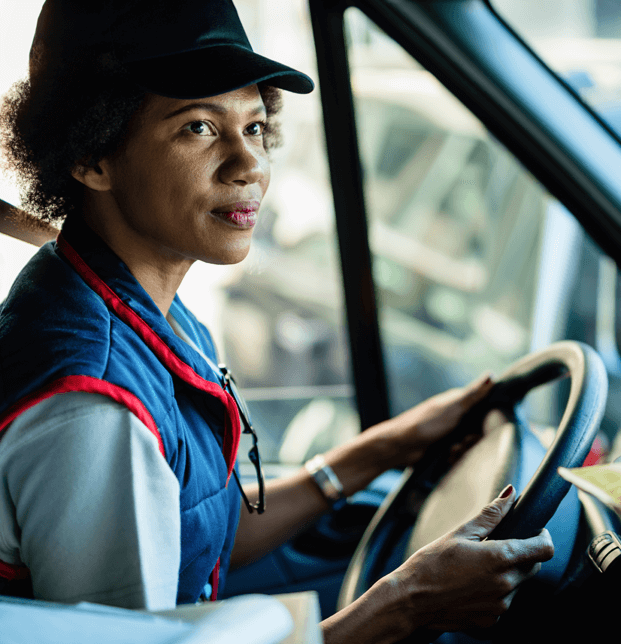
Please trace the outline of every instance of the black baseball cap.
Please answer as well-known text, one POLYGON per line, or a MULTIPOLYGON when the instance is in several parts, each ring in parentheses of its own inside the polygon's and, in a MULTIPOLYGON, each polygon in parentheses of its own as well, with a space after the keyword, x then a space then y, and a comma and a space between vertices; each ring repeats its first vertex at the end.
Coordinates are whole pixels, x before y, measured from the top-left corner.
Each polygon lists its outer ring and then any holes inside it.
POLYGON ((297 93, 308 93, 314 89, 313 81, 306 74, 253 52, 232 0, 46 0, 39 17, 31 51, 48 60, 58 60, 66 64, 90 51, 113 53, 137 83, 152 93, 174 98, 191 99, 218 95, 267 80, 271 85, 297 93))

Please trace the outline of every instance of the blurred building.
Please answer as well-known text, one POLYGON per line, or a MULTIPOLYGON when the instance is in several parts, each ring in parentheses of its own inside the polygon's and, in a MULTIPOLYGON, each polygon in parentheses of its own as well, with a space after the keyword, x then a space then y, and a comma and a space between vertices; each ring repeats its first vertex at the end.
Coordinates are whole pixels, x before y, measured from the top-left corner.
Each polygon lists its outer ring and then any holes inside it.
POLYGON ((621 2, 617 0, 557 0, 542 2, 538 0, 492 0, 492 4, 530 39, 568 38, 572 37, 585 38, 593 37, 606 38, 619 38, 621 34, 621 2))

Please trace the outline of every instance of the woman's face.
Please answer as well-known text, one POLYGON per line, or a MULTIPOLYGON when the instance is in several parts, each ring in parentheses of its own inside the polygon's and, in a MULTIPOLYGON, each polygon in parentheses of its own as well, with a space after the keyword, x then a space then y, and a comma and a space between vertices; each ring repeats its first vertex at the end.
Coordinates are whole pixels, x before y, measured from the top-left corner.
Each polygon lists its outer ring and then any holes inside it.
POLYGON ((104 199, 108 227, 119 244, 131 240, 133 253, 143 251, 162 260, 197 260, 218 264, 238 263, 247 255, 259 207, 269 183, 270 169, 263 141, 266 113, 258 87, 254 85, 219 96, 195 100, 184 100, 148 95, 144 106, 131 122, 126 141, 118 152, 99 164, 110 185, 104 199))

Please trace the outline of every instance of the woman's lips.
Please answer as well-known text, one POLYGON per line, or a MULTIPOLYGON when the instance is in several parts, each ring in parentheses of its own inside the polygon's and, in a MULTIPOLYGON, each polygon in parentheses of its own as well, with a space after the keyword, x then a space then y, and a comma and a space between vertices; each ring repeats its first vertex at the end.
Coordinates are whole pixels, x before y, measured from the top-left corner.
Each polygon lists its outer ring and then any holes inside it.
POLYGON ((253 227, 256 223, 259 206, 259 202, 253 201, 248 201, 231 204, 227 204, 210 211, 211 215, 228 224, 234 227, 242 229, 248 229, 253 227))

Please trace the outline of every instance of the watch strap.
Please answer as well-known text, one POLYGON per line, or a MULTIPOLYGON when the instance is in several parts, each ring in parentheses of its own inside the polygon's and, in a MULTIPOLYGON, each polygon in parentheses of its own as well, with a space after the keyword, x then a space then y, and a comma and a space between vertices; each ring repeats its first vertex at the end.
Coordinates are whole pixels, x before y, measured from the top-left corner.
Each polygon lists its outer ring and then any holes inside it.
POLYGON ((342 483, 332 469, 326 462, 322 454, 320 454, 311 459, 304 464, 304 467, 313 478, 325 497, 330 503, 334 510, 337 503, 340 508, 345 502, 345 498, 342 483))

